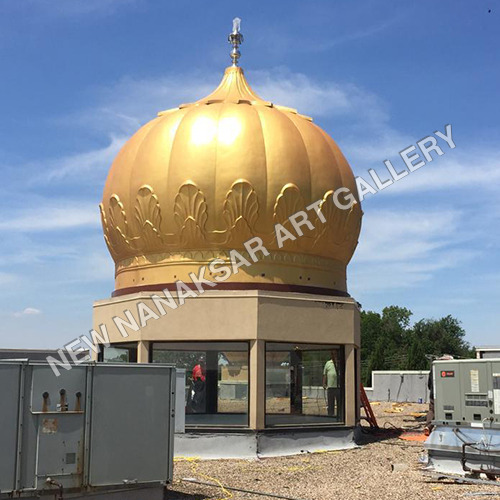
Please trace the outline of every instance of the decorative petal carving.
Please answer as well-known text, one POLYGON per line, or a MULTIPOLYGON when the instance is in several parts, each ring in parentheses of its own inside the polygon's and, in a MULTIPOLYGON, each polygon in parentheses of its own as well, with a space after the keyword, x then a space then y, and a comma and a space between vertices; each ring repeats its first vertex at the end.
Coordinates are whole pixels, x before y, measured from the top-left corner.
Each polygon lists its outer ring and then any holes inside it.
POLYGON ((288 182, 282 189, 276 200, 274 207, 274 216, 273 216, 275 224, 277 223, 284 224, 290 216, 299 211, 304 209, 304 203, 298 187, 294 184, 288 182))
POLYGON ((359 203, 355 203, 349 210, 348 219, 346 223, 346 241, 347 239, 346 249, 344 253, 344 257, 348 263, 349 259, 350 260, 356 248, 358 243, 358 239, 361 229, 362 220, 363 212, 359 203))
POLYGON ((177 224, 181 242, 184 247, 194 248, 206 245, 206 240, 205 225, 208 217, 206 200, 201 190, 193 183, 188 182, 181 186, 175 199, 174 208, 174 217, 177 224))
POLYGON ((114 258, 114 252, 109 239, 109 231, 108 224, 107 220, 103 203, 99 203, 99 208, 101 217, 101 221, 103 229, 104 237, 106 244, 110 252, 113 256, 114 258))
POLYGON ((257 194, 251 184, 247 180, 240 179, 232 184, 230 191, 227 193, 223 208, 223 214, 227 224, 229 235, 228 241, 234 244, 241 244, 251 238, 254 234, 255 226, 258 216, 258 211, 259 207, 257 194))
POLYGON ((129 235, 129 231, 127 219, 124 207, 118 195, 114 194, 109 199, 108 219, 105 216, 104 208, 101 203, 101 214, 103 222, 105 226, 105 239, 111 251, 114 255, 121 256, 131 251, 132 250, 129 235))
POLYGON ((340 247, 346 246, 346 254, 350 251, 352 247, 350 243, 357 243, 357 238, 360 228, 362 212, 359 203, 356 203, 348 209, 341 209, 336 206, 333 200, 333 191, 329 190, 324 196, 320 206, 321 211, 326 219, 326 223, 322 223, 318 220, 315 225, 320 229, 316 238, 315 247, 321 246, 327 249, 332 246, 340 247))
POLYGON ((141 228, 139 242, 141 249, 150 251, 161 249, 163 241, 160 230, 161 222, 161 209, 157 197, 152 188, 148 185, 143 185, 139 190, 136 198, 135 207, 135 217, 141 228))
MULTIPOLYGON (((288 219, 297 212, 305 210, 305 204, 299 189, 295 184, 287 183, 282 189, 276 200, 274 207, 274 212, 273 219, 275 224, 281 224, 295 236, 297 236, 296 232, 288 219)), ((297 249, 299 246, 299 241, 303 246, 305 242, 300 241, 304 237, 296 239, 295 241, 288 240, 284 242, 284 249, 297 249)))

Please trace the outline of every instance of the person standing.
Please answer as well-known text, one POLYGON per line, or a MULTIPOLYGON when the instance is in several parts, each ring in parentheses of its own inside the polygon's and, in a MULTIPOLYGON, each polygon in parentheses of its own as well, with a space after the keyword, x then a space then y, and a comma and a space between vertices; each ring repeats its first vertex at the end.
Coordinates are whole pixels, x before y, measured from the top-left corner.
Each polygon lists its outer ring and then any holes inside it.
POLYGON ((191 411, 194 413, 205 413, 206 409, 206 365, 204 356, 200 356, 197 366, 196 364, 192 371, 191 407, 191 411))
POLYGON ((195 382, 199 380, 200 380, 205 383, 205 360, 203 356, 201 356, 198 361, 198 364, 194 366, 193 370, 192 371, 192 378, 195 382))
POLYGON ((330 359, 325 364, 323 374, 323 387, 327 392, 328 416, 338 416, 340 400, 340 390, 338 386, 337 352, 332 350, 330 359))

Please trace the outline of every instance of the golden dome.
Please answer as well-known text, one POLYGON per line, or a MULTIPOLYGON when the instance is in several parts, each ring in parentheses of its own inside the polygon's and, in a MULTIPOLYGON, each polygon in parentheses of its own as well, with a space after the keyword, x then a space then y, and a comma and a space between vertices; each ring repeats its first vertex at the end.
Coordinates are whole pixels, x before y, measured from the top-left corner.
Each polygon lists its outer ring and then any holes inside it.
POLYGON ((101 211, 105 239, 116 266, 115 295, 144 290, 173 289, 178 279, 191 284, 190 274, 217 258, 230 262, 229 251, 235 249, 248 258, 243 243, 254 236, 260 237, 270 254, 218 284, 218 288, 274 289, 346 294, 346 267, 357 245, 362 213, 359 202, 346 211, 336 208, 331 195, 337 188, 346 187, 357 197, 355 180, 349 165, 336 144, 328 134, 294 109, 275 105, 258 97, 249 86, 240 67, 228 67, 218 88, 208 96, 194 103, 163 112, 136 132, 118 154, 112 165, 105 186, 101 211), (281 249, 277 245, 274 226, 279 222, 294 233, 287 218, 319 200, 327 222, 322 224, 314 211, 307 211, 314 228, 294 241, 288 240, 281 249))

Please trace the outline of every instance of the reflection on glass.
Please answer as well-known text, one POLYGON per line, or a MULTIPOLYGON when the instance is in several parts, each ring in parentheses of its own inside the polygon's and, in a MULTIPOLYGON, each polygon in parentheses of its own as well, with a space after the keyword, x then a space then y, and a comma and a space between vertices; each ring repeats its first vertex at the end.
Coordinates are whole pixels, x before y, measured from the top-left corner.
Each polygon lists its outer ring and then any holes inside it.
POLYGON ((248 425, 248 343, 211 343, 191 342, 189 343, 154 343, 152 352, 153 362, 174 363, 177 367, 186 369, 186 425, 248 425))
POLYGON ((340 348, 332 346, 297 344, 266 343, 266 425, 285 425, 342 422, 344 418, 343 411, 343 370, 343 357, 340 348))
POLYGON ((291 401, 290 397, 291 379, 291 375, 290 352, 282 351, 284 352, 270 352, 266 353, 266 413, 287 414, 291 413, 291 401))
POLYGON ((247 413, 248 403, 248 382, 249 378, 248 363, 248 352, 236 352, 224 351, 219 353, 218 358, 218 400, 217 407, 219 413, 247 413))
POLYGON ((203 351, 187 351, 165 350, 153 349, 153 363, 167 363, 174 364, 178 368, 184 368, 186 372, 185 400, 186 406, 186 413, 206 413, 206 353, 203 351))
POLYGON ((99 361, 113 363, 132 363, 137 362, 137 344, 129 344, 127 345, 116 345, 108 347, 101 346, 101 351, 99 354, 99 361))

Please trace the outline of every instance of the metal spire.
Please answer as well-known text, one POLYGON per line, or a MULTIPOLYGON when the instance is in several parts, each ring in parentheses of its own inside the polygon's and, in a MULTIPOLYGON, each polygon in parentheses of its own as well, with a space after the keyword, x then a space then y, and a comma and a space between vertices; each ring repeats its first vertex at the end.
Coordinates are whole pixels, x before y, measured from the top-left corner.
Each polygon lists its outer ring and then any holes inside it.
POLYGON ((238 66, 238 60, 240 57, 239 46, 244 40, 243 36, 240 31, 241 22, 240 18, 237 17, 233 19, 233 28, 232 32, 228 36, 228 41, 233 47, 230 53, 230 56, 232 60, 233 66, 238 66))

